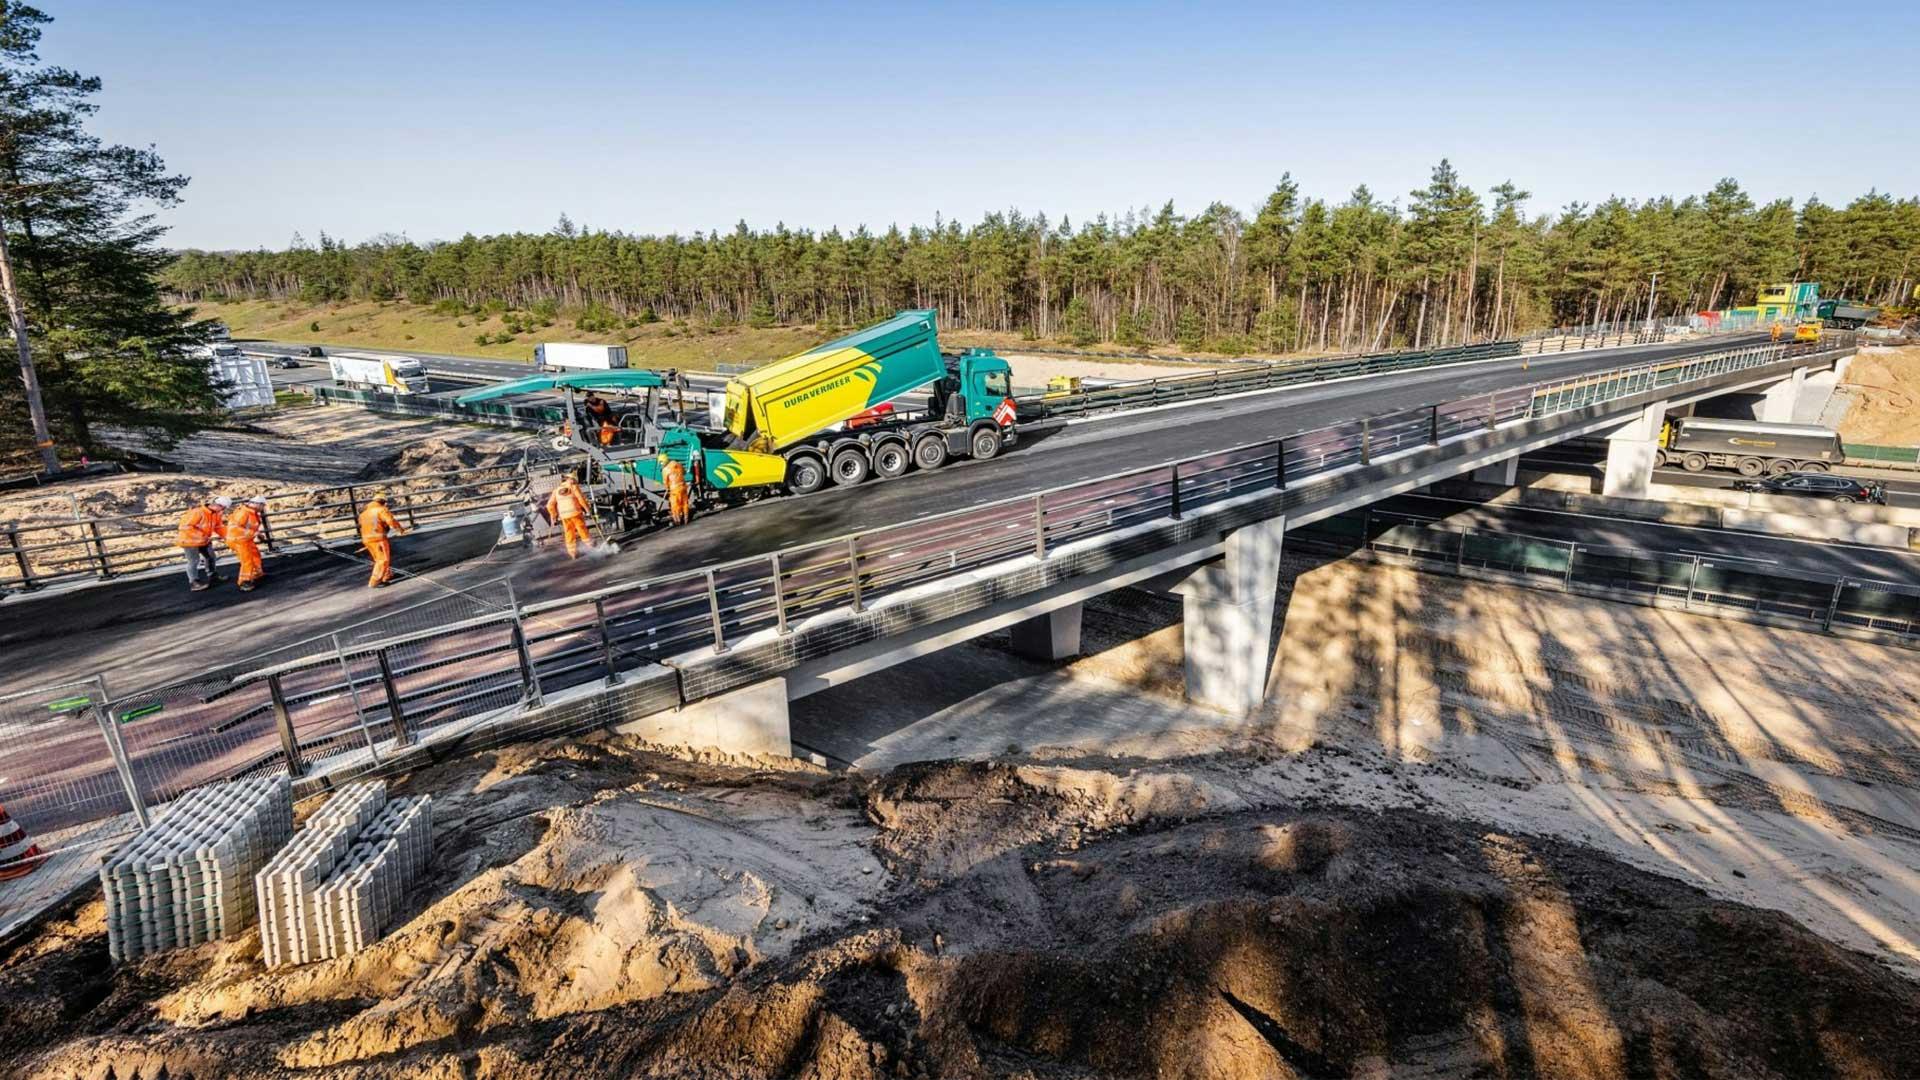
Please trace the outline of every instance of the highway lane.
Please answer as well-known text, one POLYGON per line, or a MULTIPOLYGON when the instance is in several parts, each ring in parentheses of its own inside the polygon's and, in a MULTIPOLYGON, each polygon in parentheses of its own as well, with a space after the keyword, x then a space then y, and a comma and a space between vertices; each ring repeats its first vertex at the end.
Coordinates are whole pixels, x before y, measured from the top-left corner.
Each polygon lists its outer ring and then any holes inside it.
MULTIPOLYGON (((834 537, 863 528, 901 522, 1123 471, 1272 439, 1354 419, 1632 364, 1736 347, 1744 341, 1725 338, 1596 353, 1503 359, 1395 375, 1305 386, 1076 424, 1043 435, 991 462, 960 462, 940 471, 795 498, 772 499, 706 516, 692 525, 637 538, 616 555, 569 562, 553 547, 523 558, 464 564, 434 573, 433 583, 416 581, 371 594, 364 587, 364 564, 343 562, 336 572, 314 567, 295 580, 271 577, 266 588, 245 596, 223 590, 181 595, 177 606, 155 611, 114 613, 120 621, 108 630, 61 637, 57 609, 48 608, 49 644, 32 655, 10 658, 4 684, 15 686, 110 668, 118 685, 137 685, 225 664, 425 599, 443 588, 460 590, 511 576, 522 602, 547 599, 834 537)), ((110 591, 62 595, 56 605, 115 605, 110 591)))
POLYGON ((1676 525, 1592 514, 1503 506, 1488 506, 1453 497, 1408 494, 1373 504, 1375 512, 1445 525, 1582 544, 1666 554, 1683 559, 1699 556, 1726 561, 1726 565, 1818 575, 1841 575, 1920 586, 1920 553, 1877 547, 1779 537, 1705 527, 1676 525))
MULTIPOLYGON (((1586 476, 1600 476, 1605 472, 1605 450, 1601 447, 1570 441, 1522 457, 1520 467, 1537 471, 1586 476)), ((1889 507, 1920 507, 1920 475, 1909 471, 1847 467, 1833 470, 1840 474, 1878 481, 1886 485, 1889 507)), ((1677 467, 1655 469, 1653 476, 1656 483, 1678 486, 1718 489, 1731 489, 1742 479, 1733 473, 1709 470, 1693 474, 1677 467)))

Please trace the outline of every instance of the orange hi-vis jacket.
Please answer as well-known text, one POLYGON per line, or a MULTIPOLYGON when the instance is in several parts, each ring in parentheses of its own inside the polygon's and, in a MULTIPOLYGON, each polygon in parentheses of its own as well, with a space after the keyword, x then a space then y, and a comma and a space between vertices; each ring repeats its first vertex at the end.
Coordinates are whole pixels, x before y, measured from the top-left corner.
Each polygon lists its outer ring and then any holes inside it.
POLYGON ((222 533, 222 516, 217 508, 203 504, 188 511, 179 518, 176 545, 183 548, 195 548, 207 546, 222 533))
POLYGON ((551 493, 548 503, 549 514, 559 520, 583 517, 586 512, 586 505, 583 493, 575 485, 563 484, 551 493))
POLYGON ((373 502, 361 511, 358 518, 358 524, 362 541, 384 540, 389 530, 400 528, 399 523, 384 505, 373 502))
POLYGON ((262 526, 261 514, 251 505, 243 504, 227 516, 224 523, 224 539, 230 544, 238 542, 251 542, 256 538, 262 526))

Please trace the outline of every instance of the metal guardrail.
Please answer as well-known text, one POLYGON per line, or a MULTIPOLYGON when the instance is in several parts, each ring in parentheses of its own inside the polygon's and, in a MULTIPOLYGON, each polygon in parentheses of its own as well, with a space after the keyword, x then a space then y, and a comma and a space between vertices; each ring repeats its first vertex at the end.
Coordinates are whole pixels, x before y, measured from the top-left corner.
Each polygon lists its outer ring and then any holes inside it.
POLYGON ((1399 556, 1425 568, 1446 570, 1460 577, 1484 570, 1557 586, 1566 591, 1611 598, 1622 595, 1679 602, 1683 609, 1715 614, 1759 615, 1803 625, 1804 629, 1827 633, 1849 628, 1872 633, 1920 649, 1920 586, 1756 564, 1731 565, 1712 556, 1657 552, 1442 525, 1388 511, 1365 509, 1329 518, 1289 532, 1289 539, 1317 549, 1339 551, 1361 549, 1399 556))
MULTIPOLYGON (((263 552, 276 553, 302 543, 348 539, 358 536, 357 515, 375 490, 389 491, 391 510, 409 526, 468 514, 524 493, 529 484, 527 463, 422 474, 271 494, 263 521, 263 552)), ((0 592, 29 590, 77 580, 104 580, 178 563, 182 556, 174 541, 181 510, 69 520, 0 523, 0 592)))
MULTIPOLYGON (((1029 555, 1041 566, 1054 562, 1063 545, 1193 513, 1227 499, 1265 492, 1312 493, 1338 483, 1347 470, 1501 428, 1846 346, 1764 345, 1626 367, 1371 417, 769 553, 522 607, 512 600, 424 630, 378 638, 379 621, 360 629, 357 642, 297 650, 255 670, 116 697, 102 706, 118 718, 143 791, 177 790, 182 784, 269 768, 299 776, 321 760, 402 749, 432 729, 492 714, 586 682, 618 683, 627 671, 704 650, 723 655, 751 634, 787 640, 808 621, 834 611, 864 612, 882 597, 1029 555)), ((88 766, 71 769, 92 791, 112 790, 97 778, 115 767, 104 745, 88 766)), ((0 777, 33 763, 8 760, 0 743, 0 777)))

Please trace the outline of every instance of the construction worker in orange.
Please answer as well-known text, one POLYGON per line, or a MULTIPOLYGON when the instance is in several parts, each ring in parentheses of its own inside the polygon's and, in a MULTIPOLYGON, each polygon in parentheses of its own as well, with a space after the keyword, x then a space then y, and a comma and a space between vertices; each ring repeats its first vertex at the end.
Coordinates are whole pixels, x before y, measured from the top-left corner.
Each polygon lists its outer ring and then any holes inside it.
POLYGON ((586 517, 589 505, 586 497, 574 476, 568 474, 550 495, 547 506, 548 516, 561 523, 569 559, 577 558, 577 543, 590 541, 586 517))
POLYGON ((203 591, 222 579, 217 574, 213 544, 222 534, 224 512, 232 505, 230 498, 220 497, 206 501, 184 513, 178 521, 176 545, 184 550, 191 591, 203 591))
POLYGON ((685 467, 677 460, 669 458, 663 470, 663 478, 667 491, 671 524, 678 525, 689 523, 691 516, 691 494, 685 467))
POLYGON ((1771 341, 1777 342, 1781 339, 1783 332, 1782 324, 1776 321, 1771 325, 1770 335, 1771 341))
POLYGON ((263 566, 257 538, 263 526, 263 514, 267 501, 264 496, 254 496, 227 515, 224 524, 224 540, 239 562, 238 588, 242 591, 252 591, 263 576, 263 566))
POLYGON ((600 445, 604 447, 613 443, 618 430, 616 420, 608 402, 593 391, 588 391, 585 397, 584 407, 590 422, 597 425, 600 445))
POLYGON ((375 494, 367 507, 360 512, 358 520, 361 539, 374 563, 368 587, 376 588, 385 587, 392 578, 390 531, 405 534, 408 530, 400 525, 387 506, 388 496, 384 490, 375 494))

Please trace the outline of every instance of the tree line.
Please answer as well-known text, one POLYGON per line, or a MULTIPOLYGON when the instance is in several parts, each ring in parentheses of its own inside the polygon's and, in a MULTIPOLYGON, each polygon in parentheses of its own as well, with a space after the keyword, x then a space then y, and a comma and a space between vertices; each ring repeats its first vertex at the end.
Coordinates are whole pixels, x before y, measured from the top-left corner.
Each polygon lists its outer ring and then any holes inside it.
POLYGON ((161 275, 165 287, 182 299, 397 300, 453 306, 570 309, 596 326, 673 318, 718 323, 857 325, 905 307, 937 307, 946 325, 1081 342, 1168 343, 1233 352, 1441 345, 1543 327, 1612 321, 1655 313, 1670 316, 1752 302, 1758 284, 1817 279, 1824 293, 1892 306, 1911 304, 1920 267, 1920 200, 1870 191, 1841 207, 1814 198, 1757 203, 1731 178, 1700 195, 1576 203, 1550 214, 1529 214, 1529 193, 1508 182, 1478 193, 1444 159, 1405 201, 1383 201, 1364 185, 1339 202, 1305 197, 1287 175, 1251 215, 1222 202, 1186 216, 1171 205, 1080 222, 1010 211, 968 225, 936 218, 933 225, 815 232, 783 226, 655 237, 576 227, 566 216, 547 234, 513 233, 422 244, 388 235, 350 246, 328 236, 280 251, 184 252, 161 275))

